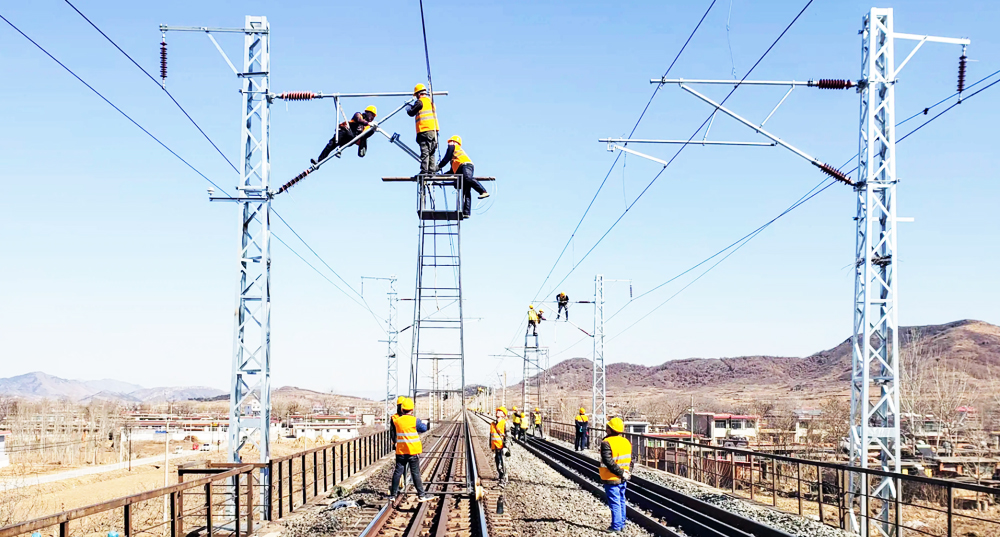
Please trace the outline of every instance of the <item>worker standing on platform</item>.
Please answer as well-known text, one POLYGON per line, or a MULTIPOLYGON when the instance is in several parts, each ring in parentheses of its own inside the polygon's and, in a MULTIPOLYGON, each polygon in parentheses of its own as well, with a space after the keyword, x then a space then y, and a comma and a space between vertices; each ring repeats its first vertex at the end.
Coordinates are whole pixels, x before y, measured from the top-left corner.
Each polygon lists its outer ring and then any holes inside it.
POLYGON ((428 430, 427 424, 412 415, 414 408, 414 403, 412 399, 404 397, 397 407, 397 414, 392 416, 392 422, 395 433, 396 447, 395 467, 391 484, 390 497, 394 498, 401 493, 399 489, 400 480, 408 466, 412 482, 417 492, 419 502, 423 502, 432 498, 426 493, 420 477, 419 456, 422 452, 422 447, 419 434, 428 430))
POLYGON ((495 463, 498 473, 498 480, 503 483, 506 474, 504 460, 503 460, 505 448, 507 444, 507 431, 506 422, 507 412, 505 407, 501 406, 496 409, 495 419, 490 425, 490 443, 491 449, 494 455, 495 463))
POLYGON ((632 446, 630 441, 622 435, 624 431, 624 425, 622 420, 616 417, 608 421, 606 428, 606 436, 601 444, 599 473, 606 493, 607 501, 611 511, 612 519, 608 532, 621 532, 624 528, 626 517, 626 500, 625 495, 627 482, 630 478, 632 446))
POLYGON ((449 138, 447 151, 436 167, 446 173, 445 165, 450 163, 450 174, 463 175, 462 184, 463 195, 462 208, 464 217, 468 218, 471 213, 471 190, 475 190, 479 195, 479 200, 490 196, 482 184, 474 178, 474 164, 465 152, 462 146, 462 138, 456 135, 449 138))
POLYGON ((539 318, 538 314, 534 309, 534 305, 529 305, 528 318, 528 327, 525 335, 530 335, 537 336, 537 326, 539 322, 539 318))
POLYGON ((568 307, 569 297, 565 293, 561 292, 556 296, 558 305, 557 314, 557 320, 559 320, 562 313, 565 312, 567 322, 569 319, 568 311, 568 307))
POLYGON ((534 425, 533 433, 536 437, 543 438, 542 429, 542 415, 539 407, 535 407, 532 418, 533 418, 533 427, 534 425))
POLYGON ((328 157, 337 148, 345 146, 352 140, 363 133, 366 133, 354 144, 358 145, 358 156, 363 158, 366 153, 367 141, 376 130, 371 127, 371 123, 376 116, 377 110, 375 106, 371 105, 362 112, 356 112, 350 120, 339 124, 336 136, 331 138, 318 157, 309 161, 314 165, 328 157))
POLYGON ((519 417, 520 422, 519 433, 521 441, 526 441, 527 431, 530 425, 530 419, 528 415, 526 415, 524 411, 521 411, 519 417))
POLYGON ((415 102, 407 106, 407 115, 415 118, 416 132, 416 141, 420 149, 420 174, 425 175, 436 173, 433 158, 438 146, 437 135, 439 130, 435 107, 427 89, 424 84, 417 84, 414 89, 415 102))
POLYGON ((587 448, 587 438, 589 430, 589 419, 585 412, 585 408, 581 407, 578 414, 575 418, 575 436, 574 449, 577 451, 581 451, 587 448))

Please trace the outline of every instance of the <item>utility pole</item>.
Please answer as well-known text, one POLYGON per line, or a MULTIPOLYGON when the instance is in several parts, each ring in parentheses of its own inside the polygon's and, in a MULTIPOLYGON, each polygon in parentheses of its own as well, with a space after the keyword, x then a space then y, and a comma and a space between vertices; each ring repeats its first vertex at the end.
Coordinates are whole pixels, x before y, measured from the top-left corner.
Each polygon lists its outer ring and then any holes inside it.
POLYGON ((595 278, 594 319, 594 331, 593 335, 594 347, 592 386, 592 408, 594 419, 603 427, 607 422, 606 368, 605 357, 605 324, 604 313, 605 297, 604 286, 605 282, 630 282, 630 299, 632 295, 631 279, 606 280, 602 274, 597 274, 595 278))
POLYGON ((388 299, 388 316, 386 320, 386 326, 387 340, 378 340, 387 344, 387 367, 385 400, 384 409, 385 427, 388 428, 390 424, 390 418, 396 406, 395 400, 398 395, 398 361, 397 357, 398 339, 397 319, 398 315, 398 295, 395 287, 397 279, 395 275, 387 277, 374 277, 362 276, 362 297, 364 289, 364 280, 384 280, 389 282, 388 299))
MULTIPOLYGON (((894 92, 900 70, 924 43, 933 42, 963 45, 963 52, 959 62, 959 99, 964 85, 965 49, 970 40, 895 33, 892 8, 873 8, 863 17, 862 72, 859 88, 861 99, 859 170, 855 191, 857 198, 854 310, 854 329, 852 343, 850 465, 869 468, 869 453, 876 452, 877 468, 884 472, 900 473, 900 441, 897 276, 896 203, 895 112, 894 92), (894 44, 895 39, 915 40, 917 44, 899 66, 895 65, 894 44)), ((896 537, 899 533, 899 484, 894 477, 850 473, 848 500, 851 530, 863 536, 896 537)))

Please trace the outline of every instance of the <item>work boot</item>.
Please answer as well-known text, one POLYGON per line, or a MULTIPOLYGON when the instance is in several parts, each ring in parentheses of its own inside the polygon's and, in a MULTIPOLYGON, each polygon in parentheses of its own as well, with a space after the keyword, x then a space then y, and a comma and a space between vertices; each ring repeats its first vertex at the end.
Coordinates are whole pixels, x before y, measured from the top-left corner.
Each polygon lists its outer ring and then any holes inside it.
POLYGON ((365 156, 366 152, 366 147, 359 147, 358 152, 358 156, 362 158, 365 156))
POLYGON ((488 192, 484 192, 478 196, 478 199, 484 199, 490 196, 490 195, 488 192))
POLYGON ((433 496, 429 495, 425 493, 425 494, 418 496, 417 501, 422 503, 430 500, 433 499, 433 496))

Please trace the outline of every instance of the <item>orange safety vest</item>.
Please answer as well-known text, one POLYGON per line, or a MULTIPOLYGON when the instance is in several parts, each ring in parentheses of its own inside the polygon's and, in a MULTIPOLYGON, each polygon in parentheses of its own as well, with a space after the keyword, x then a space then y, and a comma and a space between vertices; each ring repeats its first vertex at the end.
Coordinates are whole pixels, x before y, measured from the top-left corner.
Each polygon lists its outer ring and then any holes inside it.
POLYGON ((502 419, 490 424, 491 446, 492 450, 498 450, 503 448, 503 439, 506 432, 506 421, 502 419))
POLYGON ((431 98, 427 96, 421 96, 418 101, 423 105, 415 117, 416 123, 416 130, 417 134, 428 131, 435 131, 439 130, 438 123, 436 116, 436 112, 431 98))
POLYGON ((471 160, 464 151, 460 145, 456 143, 453 147, 454 147, 453 157, 451 163, 452 172, 456 173, 461 165, 466 164, 473 164, 471 160))
MULTIPOLYGON (((630 441, 621 435, 616 436, 610 436, 604 439, 609 443, 612 450, 612 457, 616 464, 625 471, 629 471, 631 466, 632 445, 630 441)), ((605 481, 621 479, 618 476, 605 467, 602 461, 599 471, 601 479, 605 481)))
POLYGON ((393 426, 396 432, 396 455, 414 455, 422 453, 422 446, 416 426, 418 420, 412 415, 392 415, 393 426))

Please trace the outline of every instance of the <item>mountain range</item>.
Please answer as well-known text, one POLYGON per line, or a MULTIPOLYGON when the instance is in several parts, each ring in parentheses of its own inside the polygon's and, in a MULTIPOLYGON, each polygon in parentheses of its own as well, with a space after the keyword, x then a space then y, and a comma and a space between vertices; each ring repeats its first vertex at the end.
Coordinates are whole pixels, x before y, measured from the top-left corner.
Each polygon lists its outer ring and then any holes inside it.
POLYGON ((135 403, 158 403, 168 401, 181 401, 199 398, 209 398, 227 394, 222 390, 203 386, 146 388, 142 386, 112 379, 90 380, 75 380, 65 379, 40 372, 32 372, 26 374, 0 379, 0 395, 37 399, 47 398, 54 399, 66 399, 76 402, 87 403, 95 399, 116 400, 135 403))

